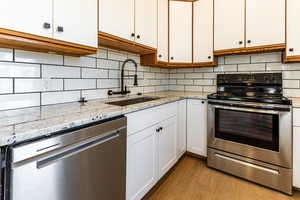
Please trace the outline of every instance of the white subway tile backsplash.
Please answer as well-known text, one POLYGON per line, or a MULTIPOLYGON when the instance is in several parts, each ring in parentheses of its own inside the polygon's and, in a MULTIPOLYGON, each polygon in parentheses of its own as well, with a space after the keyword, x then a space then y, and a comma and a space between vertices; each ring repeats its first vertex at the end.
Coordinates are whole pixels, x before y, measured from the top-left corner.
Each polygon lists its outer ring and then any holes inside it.
POLYGON ((192 79, 203 78, 203 73, 186 73, 185 76, 186 79, 192 79))
POLYGON ((299 80, 283 80, 283 88, 300 88, 300 84, 299 80))
POLYGON ((86 68, 82 68, 82 78, 108 78, 108 70, 102 69, 94 69, 86 68))
POLYGON ((266 66, 266 70, 269 71, 280 71, 285 69, 285 65, 281 63, 267 63, 266 66))
POLYGON ((104 48, 99 48, 96 55, 95 56, 95 57, 100 58, 107 59, 108 54, 108 50, 104 48))
POLYGON ((128 57, 128 58, 133 59, 135 62, 140 63, 140 56, 136 54, 130 54, 129 52, 128 57))
POLYGON ((63 91, 59 92, 50 92, 42 93, 41 100, 42 98, 42 105, 58 104, 61 103, 74 102, 79 100, 80 98, 80 91, 63 91))
POLYGON ((185 91, 193 91, 202 92, 203 90, 203 86, 191 85, 193 86, 189 85, 187 86, 185 86, 185 91))
POLYGON ((283 79, 300 79, 300 71, 284 71, 283 74, 283 79))
POLYGON ((63 80, 61 79, 15 79, 15 92, 18 93, 38 92, 45 91, 54 91, 63 90, 63 80))
POLYGON ((225 59, 225 64, 245 64, 250 63, 250 56, 248 55, 234 55, 230 56, 226 56, 225 59))
POLYGON ((236 64, 234 65, 218 65, 218 66, 214 68, 214 72, 236 72, 237 70, 237 66, 236 64))
POLYGON ((221 56, 217 58, 218 60, 217 59, 218 65, 226 64, 225 63, 225 57, 223 56, 221 56))
POLYGON ((36 63, 48 64, 61 65, 63 64, 63 56, 60 55, 43 53, 26 51, 19 50, 15 50, 15 61, 17 62, 36 63))
POLYGON ((152 67, 151 69, 150 67, 150 72, 161 72, 161 68, 156 67, 152 67))
POLYGON ((40 93, 32 93, 30 94, 18 94, 4 95, 0 95, 0 110, 5 110, 12 109, 29 107, 38 106, 40 105, 40 93))
POLYGON ((119 87, 119 80, 117 79, 98 79, 97 82, 97 88, 114 88, 119 87))
POLYGON ((170 85, 169 88, 171 91, 184 91, 185 87, 186 86, 180 85, 170 85))
POLYGON ((144 79, 155 79, 155 73, 147 72, 145 72, 144 75, 144 79))
POLYGON ((120 67, 119 62, 117 61, 102 59, 97 59, 97 68, 113 69, 119 69, 120 67))
POLYGON ((194 72, 194 68, 179 68, 178 70, 177 68, 177 73, 181 73, 190 72, 194 72))
POLYGON ((84 97, 88 100, 96 99, 107 98, 108 96, 107 94, 108 90, 106 89, 97 89, 93 90, 83 90, 82 93, 82 97, 84 97))
POLYGON ((160 85, 160 83, 161 85, 160 80, 150 80, 150 85, 160 85))
POLYGON ((143 88, 143 93, 146 93, 155 92, 155 87, 153 86, 148 86, 143 88))
POLYGON ((215 68, 211 67, 203 67, 199 68, 195 68, 194 71, 195 72, 213 72, 213 69, 215 68))
POLYGON ((40 65, 32 64, 15 63, 1 62, 0 63, 0 77, 40 77, 40 65))
POLYGON ((207 86, 208 85, 213 85, 214 81, 213 83, 213 80, 206 80, 202 79, 204 80, 194 80, 194 84, 197 85, 207 86))
POLYGON ((115 79, 120 78, 121 77, 121 73, 120 70, 109 70, 109 74, 108 78, 115 79))
POLYGON ((65 79, 64 84, 64 89, 67 90, 71 90, 88 89, 96 89, 96 79, 65 79))
POLYGON ((0 48, 0 61, 13 61, 13 50, 11 49, 0 48))
POLYGON ((112 50, 109 50, 108 53, 108 59, 120 61, 123 61, 127 59, 127 55, 126 53, 112 50))
POLYGON ((182 72, 181 74, 177 73, 175 74, 170 74, 170 79, 184 79, 184 75, 182 72))
POLYGON ((282 56, 281 52, 272 52, 274 53, 269 53, 255 54, 251 55, 251 63, 255 63, 270 62, 281 62, 282 60, 282 56))
POLYGON ((263 62, 263 64, 239 64, 238 67, 238 71, 242 71, 240 72, 247 71, 264 71, 266 70, 266 66, 263 62))
POLYGON ((9 79, 5 78, 4 79, 0 79, 0 94, 4 94, 13 93, 13 79, 9 79))
POLYGON ((216 79, 217 75, 217 73, 204 73, 203 76, 203 78, 208 79, 216 79))
POLYGON ((212 93, 216 92, 216 86, 203 86, 203 92, 211 92, 212 93))
POLYGON ((177 80, 177 84, 180 85, 193 85, 193 80, 189 80, 185 79, 187 80, 177 80))
POLYGON ((65 56, 64 59, 64 65, 69 66, 74 66, 85 67, 96 68, 96 58, 90 57, 77 57, 65 56))
POLYGON ((45 78, 80 78, 80 68, 76 67, 68 67, 58 66, 46 65, 42 65, 42 77, 45 78))
POLYGON ((284 89, 283 94, 285 95, 283 96, 290 97, 300 97, 300 89, 284 89))

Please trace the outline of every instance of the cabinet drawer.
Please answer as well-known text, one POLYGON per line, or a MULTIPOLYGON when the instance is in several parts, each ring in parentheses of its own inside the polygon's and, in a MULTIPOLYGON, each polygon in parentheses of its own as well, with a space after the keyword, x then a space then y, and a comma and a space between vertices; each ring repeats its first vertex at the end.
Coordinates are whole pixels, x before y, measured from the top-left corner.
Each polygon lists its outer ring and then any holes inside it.
POLYGON ((177 113, 177 106, 176 102, 172 103, 171 103, 159 106, 128 114, 127 117, 127 124, 128 126, 127 128, 128 136, 153 125, 171 117, 176 115, 177 113))
POLYGON ((299 126, 300 128, 300 108, 294 108, 293 111, 293 126, 299 126))

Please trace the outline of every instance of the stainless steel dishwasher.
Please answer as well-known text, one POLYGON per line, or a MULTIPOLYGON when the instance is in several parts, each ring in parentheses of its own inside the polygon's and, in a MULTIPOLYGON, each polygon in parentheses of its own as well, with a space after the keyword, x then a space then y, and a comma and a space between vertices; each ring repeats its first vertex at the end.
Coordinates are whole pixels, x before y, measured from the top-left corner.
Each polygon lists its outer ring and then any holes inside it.
POLYGON ((126 117, 122 117, 99 124, 95 124, 84 127, 77 130, 39 141, 13 146, 10 153, 11 163, 8 195, 6 199, 13 200, 125 200, 126 186, 126 142, 127 136, 126 121, 126 117))

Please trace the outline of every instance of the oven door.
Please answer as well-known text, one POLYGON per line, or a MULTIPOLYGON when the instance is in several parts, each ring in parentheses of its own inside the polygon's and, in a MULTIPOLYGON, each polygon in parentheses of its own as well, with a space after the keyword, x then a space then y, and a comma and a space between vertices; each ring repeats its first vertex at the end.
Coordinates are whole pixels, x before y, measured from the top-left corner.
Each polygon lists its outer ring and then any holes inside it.
POLYGON ((289 168, 292 167, 291 155, 292 147, 292 136, 291 115, 291 111, 281 111, 253 108, 223 104, 222 105, 211 103, 208 106, 208 147, 240 155, 265 162, 289 168))

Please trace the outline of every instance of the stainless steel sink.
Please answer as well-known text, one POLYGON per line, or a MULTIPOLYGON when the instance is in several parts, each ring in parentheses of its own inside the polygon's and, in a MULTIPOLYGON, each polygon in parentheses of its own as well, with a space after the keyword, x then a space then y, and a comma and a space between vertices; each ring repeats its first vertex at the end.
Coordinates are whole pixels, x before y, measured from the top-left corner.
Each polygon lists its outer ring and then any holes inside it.
POLYGON ((123 100, 110 102, 106 102, 106 104, 121 106, 126 106, 135 104, 142 103, 146 102, 160 99, 160 97, 137 97, 139 98, 135 98, 123 100))

